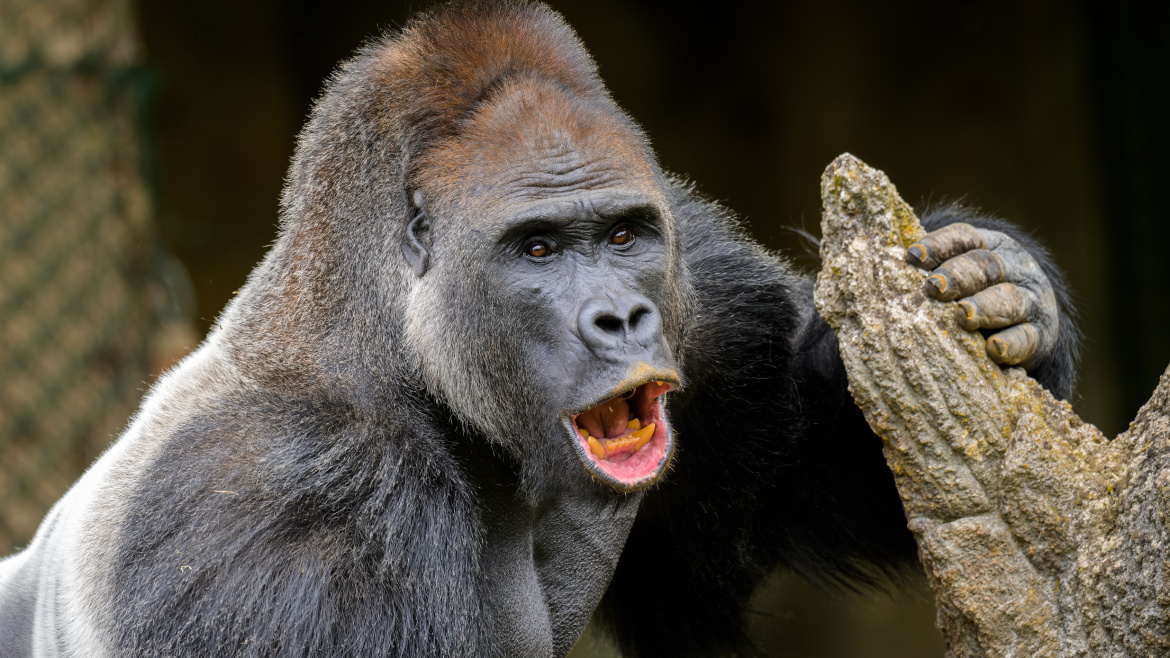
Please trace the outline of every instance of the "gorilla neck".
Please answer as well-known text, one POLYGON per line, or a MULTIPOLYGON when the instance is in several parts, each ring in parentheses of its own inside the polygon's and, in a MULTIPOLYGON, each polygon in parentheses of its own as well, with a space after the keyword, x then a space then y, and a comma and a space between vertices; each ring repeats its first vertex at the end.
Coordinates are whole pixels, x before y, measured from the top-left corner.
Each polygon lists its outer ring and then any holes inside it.
POLYGON ((565 655, 573 646, 607 588, 642 499, 642 492, 620 496, 599 487, 567 487, 535 502, 521 490, 514 465, 504 462, 486 443, 472 439, 458 442, 457 458, 481 496, 480 505, 481 522, 485 532, 480 570, 493 637, 494 655, 565 655))

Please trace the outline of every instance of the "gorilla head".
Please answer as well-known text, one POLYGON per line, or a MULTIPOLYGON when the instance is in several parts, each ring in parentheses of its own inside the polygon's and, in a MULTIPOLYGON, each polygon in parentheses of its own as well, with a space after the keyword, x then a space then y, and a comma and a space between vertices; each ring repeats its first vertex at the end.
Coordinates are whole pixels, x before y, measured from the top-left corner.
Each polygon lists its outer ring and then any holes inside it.
MULTIPOLYGON (((295 253, 334 256, 354 283, 387 289, 351 291, 354 300, 382 307, 341 310, 338 323, 386 319, 396 325, 382 335, 403 337, 387 348, 400 362, 379 364, 370 371, 397 372, 472 432, 499 446, 520 464, 524 488, 532 495, 591 475, 620 491, 635 491, 656 482, 670 463, 673 441, 662 407, 662 395, 681 382, 676 360, 685 301, 677 235, 662 174, 640 129, 614 105, 599 81, 591 59, 560 18, 541 5, 472 3, 443 8, 443 21, 418 20, 395 39, 367 51, 339 74, 302 137, 285 200, 286 216, 299 216, 285 231, 303 238, 295 253)), ((357 346, 372 349, 385 337, 357 346)), ((374 326, 348 332, 367 335, 374 326)))
POLYGON ((411 180, 421 212, 404 235, 403 250, 413 269, 408 295, 406 332, 412 355, 428 387, 477 430, 521 458, 527 477, 572 471, 568 459, 583 461, 590 474, 625 492, 647 486, 660 476, 670 458, 672 440, 659 399, 679 379, 663 326, 677 326, 677 238, 658 172, 640 133, 606 99, 578 97, 553 76, 528 75, 500 75, 461 120, 458 131, 435 144, 418 163, 411 180))

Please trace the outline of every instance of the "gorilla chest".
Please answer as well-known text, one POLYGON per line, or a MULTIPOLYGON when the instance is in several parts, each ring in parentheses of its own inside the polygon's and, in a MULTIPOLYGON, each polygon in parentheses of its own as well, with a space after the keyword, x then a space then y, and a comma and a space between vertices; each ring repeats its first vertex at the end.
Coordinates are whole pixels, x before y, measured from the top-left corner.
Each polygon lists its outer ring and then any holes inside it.
POLYGON ((513 504, 495 508, 487 524, 487 539, 482 562, 483 583, 492 638, 492 654, 499 656, 560 656, 569 652, 606 590, 635 517, 642 494, 616 496, 602 492, 573 491, 559 494, 534 506, 512 497, 513 504))

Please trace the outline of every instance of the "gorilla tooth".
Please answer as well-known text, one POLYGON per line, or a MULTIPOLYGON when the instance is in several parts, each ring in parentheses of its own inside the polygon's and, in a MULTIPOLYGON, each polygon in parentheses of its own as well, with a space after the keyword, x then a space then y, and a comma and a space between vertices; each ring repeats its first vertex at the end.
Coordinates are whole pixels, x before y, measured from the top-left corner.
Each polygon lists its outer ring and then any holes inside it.
POLYGON ((600 459, 605 459, 606 455, 606 450, 598 440, 592 437, 588 437, 587 441, 593 454, 600 459))
POLYGON ((653 436, 655 425, 652 423, 639 430, 631 432, 621 437, 614 439, 608 439, 604 441, 605 450, 607 455, 619 452, 635 452, 647 444, 653 436))
POLYGON ((632 431, 641 429, 641 424, 638 418, 634 417, 629 420, 627 424, 627 428, 632 431))
POLYGON ((649 423, 643 428, 630 434, 635 438, 635 451, 639 450, 649 442, 653 435, 655 428, 655 423, 649 423))
POLYGON ((655 424, 650 423, 643 427, 633 427, 641 423, 635 419, 629 422, 631 431, 620 437, 600 440, 590 435, 588 431, 583 428, 578 428, 579 432, 586 441, 592 453, 600 459, 606 459, 615 453, 624 452, 634 453, 649 443, 654 434, 655 424))

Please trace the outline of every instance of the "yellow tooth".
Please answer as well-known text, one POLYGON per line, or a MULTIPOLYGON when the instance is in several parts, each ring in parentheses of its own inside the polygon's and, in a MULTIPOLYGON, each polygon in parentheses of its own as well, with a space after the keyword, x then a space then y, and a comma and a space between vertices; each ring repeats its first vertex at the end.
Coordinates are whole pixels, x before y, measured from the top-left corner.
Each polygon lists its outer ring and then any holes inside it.
POLYGON ((604 459, 606 455, 605 449, 599 441, 592 437, 588 437, 587 441, 590 447, 592 453, 600 459, 604 459))
POLYGON ((582 427, 577 427, 578 431, 582 437, 587 439, 591 437, 590 436, 589 431, 582 427))
POLYGON ((633 418, 628 421, 627 425, 628 429, 633 430, 637 430, 641 429, 641 424, 639 418, 633 418))
POLYGON ((635 439, 635 450, 640 449, 648 443, 654 434, 655 427, 655 423, 649 423, 645 427, 631 433, 631 437, 635 439))

